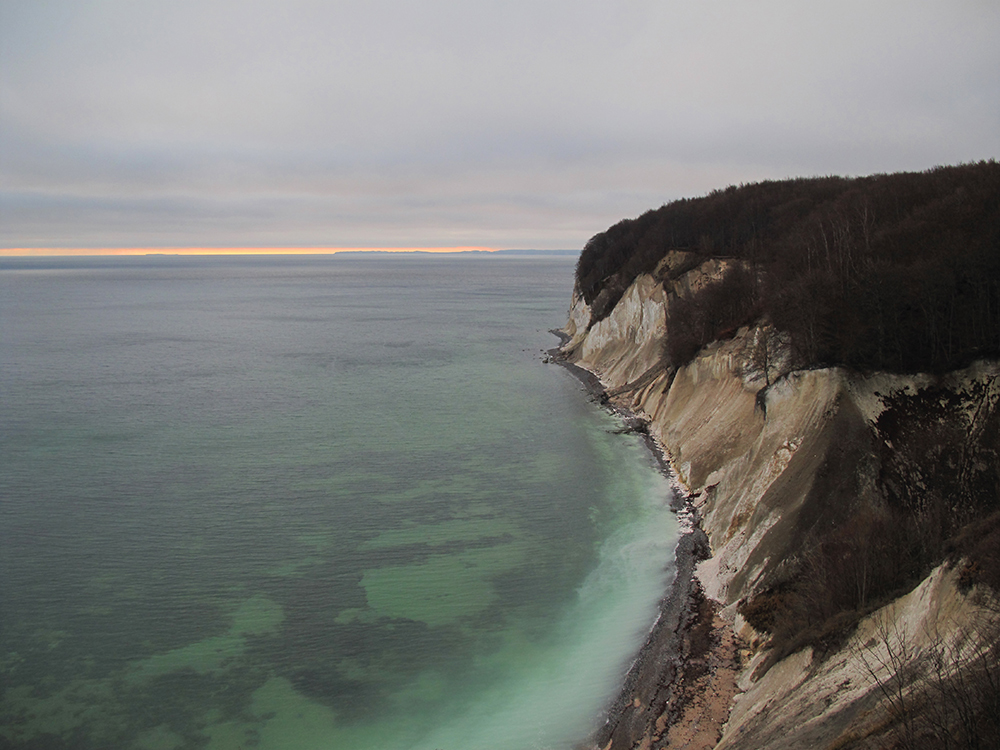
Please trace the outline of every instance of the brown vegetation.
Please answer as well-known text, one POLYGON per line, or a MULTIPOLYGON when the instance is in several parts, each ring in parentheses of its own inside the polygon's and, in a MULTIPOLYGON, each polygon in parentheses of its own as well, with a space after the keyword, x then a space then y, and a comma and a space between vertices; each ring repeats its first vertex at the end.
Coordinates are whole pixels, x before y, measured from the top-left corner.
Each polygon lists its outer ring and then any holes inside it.
POLYGON ((992 161, 920 172, 849 179, 833 177, 766 182, 716 191, 703 198, 679 200, 631 220, 622 221, 588 241, 577 264, 577 284, 596 321, 606 316, 639 273, 652 273, 670 251, 684 251, 688 267, 712 258, 735 259, 734 272, 685 300, 674 300, 669 309, 670 359, 674 365, 684 364, 706 343, 763 315, 790 335, 799 366, 834 364, 899 372, 945 372, 977 358, 1000 354, 1000 164, 992 161))
POLYGON ((819 655, 841 645, 862 617, 911 589, 946 558, 963 565, 962 578, 970 587, 978 582, 1000 592, 1000 394, 993 381, 972 386, 967 393, 934 386, 913 394, 900 393, 883 397, 886 407, 876 423, 870 467, 861 470, 872 478, 868 498, 861 489, 842 495, 850 511, 839 521, 811 531, 803 541, 801 554, 783 565, 755 596, 740 604, 740 612, 753 628, 771 635, 772 654, 765 667, 806 646, 813 646, 819 655))

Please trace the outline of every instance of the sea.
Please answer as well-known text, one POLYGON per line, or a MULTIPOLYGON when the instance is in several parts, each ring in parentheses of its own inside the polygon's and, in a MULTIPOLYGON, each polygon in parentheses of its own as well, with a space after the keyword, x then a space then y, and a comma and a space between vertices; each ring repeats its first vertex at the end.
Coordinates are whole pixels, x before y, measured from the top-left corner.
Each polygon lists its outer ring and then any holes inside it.
POLYGON ((670 508, 672 487, 641 440, 592 399, 567 369, 545 361, 570 304, 575 259, 569 256, 379 255, 308 256, 167 256, 0 259, 0 748, 43 750, 568 750, 587 746, 656 618, 658 603, 672 578, 678 523, 670 508))

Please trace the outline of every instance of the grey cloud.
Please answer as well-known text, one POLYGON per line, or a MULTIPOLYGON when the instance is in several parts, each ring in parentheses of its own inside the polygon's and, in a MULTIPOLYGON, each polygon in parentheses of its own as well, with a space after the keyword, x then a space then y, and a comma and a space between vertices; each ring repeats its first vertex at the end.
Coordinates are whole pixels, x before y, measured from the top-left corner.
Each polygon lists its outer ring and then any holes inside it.
POLYGON ((0 0, 0 240, 4 245, 179 244, 485 244, 575 247, 616 218, 725 184, 800 174, 868 173, 995 157, 1000 149, 999 8, 977 0, 845 1, 831 3, 607 0, 474 2, 378 0, 366 3, 250 0, 155 3, 0 0))

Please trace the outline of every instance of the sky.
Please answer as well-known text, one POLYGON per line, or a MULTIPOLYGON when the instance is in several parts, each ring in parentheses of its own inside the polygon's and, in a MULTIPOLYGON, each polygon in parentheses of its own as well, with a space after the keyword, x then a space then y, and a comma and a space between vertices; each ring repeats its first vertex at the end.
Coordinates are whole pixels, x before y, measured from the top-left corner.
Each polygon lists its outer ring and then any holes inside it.
POLYGON ((0 0, 0 248, 345 247, 412 247, 577 248, 609 225, 680 197, 694 197, 728 185, 798 176, 892 172, 1000 157, 1000 3, 995 0, 502 0, 365 0, 0 0))

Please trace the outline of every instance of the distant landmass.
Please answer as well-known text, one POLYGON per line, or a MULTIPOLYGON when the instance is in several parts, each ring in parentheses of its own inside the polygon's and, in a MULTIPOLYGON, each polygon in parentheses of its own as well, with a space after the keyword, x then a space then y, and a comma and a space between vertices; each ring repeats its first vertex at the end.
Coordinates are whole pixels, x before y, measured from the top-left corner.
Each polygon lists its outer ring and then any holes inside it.
POLYGON ((495 251, 495 254, 525 255, 542 256, 577 256, 581 253, 580 249, 562 249, 548 250, 526 249, 508 249, 495 251))

